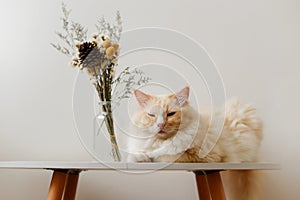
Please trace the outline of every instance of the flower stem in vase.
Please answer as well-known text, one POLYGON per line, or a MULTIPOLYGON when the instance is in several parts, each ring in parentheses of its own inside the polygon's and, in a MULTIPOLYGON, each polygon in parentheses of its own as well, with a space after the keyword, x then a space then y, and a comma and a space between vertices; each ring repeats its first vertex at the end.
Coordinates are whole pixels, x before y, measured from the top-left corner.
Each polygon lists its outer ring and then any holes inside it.
POLYGON ((99 98, 102 103, 102 109, 105 114, 104 123, 105 121, 106 128, 109 133, 111 145, 112 145, 112 153, 115 161, 121 161, 121 156, 117 142, 114 130, 113 116, 112 113, 112 101, 111 103, 112 97, 111 92, 112 92, 111 88, 111 84, 113 77, 111 72, 112 68, 108 67, 104 70, 103 70, 102 74, 98 79, 97 83, 94 84, 98 93, 99 98))

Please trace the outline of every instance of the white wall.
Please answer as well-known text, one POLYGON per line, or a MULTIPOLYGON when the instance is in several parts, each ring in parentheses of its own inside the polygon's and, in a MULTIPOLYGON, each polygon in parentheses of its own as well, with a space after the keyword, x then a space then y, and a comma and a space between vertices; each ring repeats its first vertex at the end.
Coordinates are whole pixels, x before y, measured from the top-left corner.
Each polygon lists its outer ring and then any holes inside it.
MULTIPOLYGON (((236 0, 218 1, 101 1, 86 0, 88 1, 67 1, 75 19, 92 28, 96 18, 102 15, 113 18, 115 10, 120 10, 124 21, 124 29, 129 29, 146 26, 156 26, 174 29, 187 34, 205 46, 217 65, 224 80, 228 96, 237 96, 256 105, 265 123, 265 136, 262 148, 262 154, 265 160, 280 162, 282 166, 282 171, 270 173, 269 199, 299 199, 300 174, 296 166, 300 164, 298 153, 300 154, 298 117, 300 97, 298 90, 300 77, 299 60, 300 31, 299 0, 266 0, 240 1, 236 0)), ((1 31, 0 36, 1 67, 0 78, 0 160, 64 160, 71 161, 92 160, 91 156, 82 147, 74 129, 71 101, 73 84, 77 72, 66 65, 70 61, 53 50, 49 43, 56 40, 53 31, 59 29, 60 5, 61 1, 11 0, 2 3, 0 10, 1 31)), ((166 199, 197 199, 192 175, 187 173, 159 173, 144 175, 130 175, 111 172, 90 172, 82 174, 78 194, 78 199, 166 199), (112 186, 118 189, 111 190, 112 186)), ((50 172, 0 170, 0 199, 45 199, 50 178, 50 172)))

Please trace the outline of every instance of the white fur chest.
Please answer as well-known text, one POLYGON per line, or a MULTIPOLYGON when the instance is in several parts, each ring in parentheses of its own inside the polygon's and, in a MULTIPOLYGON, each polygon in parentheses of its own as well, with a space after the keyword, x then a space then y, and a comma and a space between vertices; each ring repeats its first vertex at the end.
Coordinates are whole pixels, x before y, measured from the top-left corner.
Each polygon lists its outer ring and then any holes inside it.
POLYGON ((166 155, 176 155, 182 153, 188 149, 192 147, 194 139, 197 133, 198 123, 191 123, 189 127, 182 130, 179 130, 175 136, 169 139, 165 140, 160 140, 150 139, 147 141, 145 143, 144 149, 146 154, 151 158, 155 158, 166 155))

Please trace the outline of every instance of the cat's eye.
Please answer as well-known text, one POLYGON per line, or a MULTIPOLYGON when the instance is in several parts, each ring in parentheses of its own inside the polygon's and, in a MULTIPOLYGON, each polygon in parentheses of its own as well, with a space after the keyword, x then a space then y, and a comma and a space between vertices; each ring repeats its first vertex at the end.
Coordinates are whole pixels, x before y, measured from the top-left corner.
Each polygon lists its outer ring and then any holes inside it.
POLYGON ((167 117, 170 117, 176 114, 176 112, 171 112, 167 114, 167 117))
POLYGON ((155 116, 154 114, 148 113, 148 116, 152 117, 156 117, 155 116))

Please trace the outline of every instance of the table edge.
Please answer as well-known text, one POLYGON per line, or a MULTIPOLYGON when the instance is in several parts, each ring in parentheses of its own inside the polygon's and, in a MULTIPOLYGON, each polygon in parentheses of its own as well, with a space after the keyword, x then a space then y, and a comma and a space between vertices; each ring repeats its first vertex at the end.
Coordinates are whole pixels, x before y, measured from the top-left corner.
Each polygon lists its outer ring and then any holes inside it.
POLYGON ((171 171, 177 170, 182 171, 196 171, 223 170, 280 170, 280 165, 276 163, 259 162, 257 163, 133 163, 111 162, 107 162, 103 163, 97 162, 69 162, 35 161, 0 161, 0 169, 68 169, 91 170, 118 170, 133 171, 131 170, 140 171, 148 170, 171 171))

